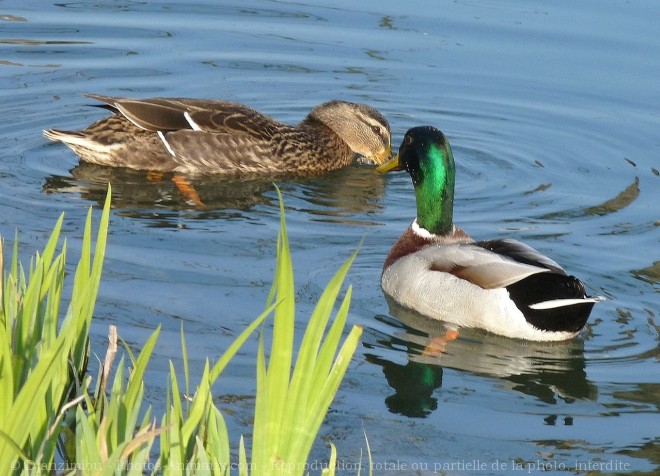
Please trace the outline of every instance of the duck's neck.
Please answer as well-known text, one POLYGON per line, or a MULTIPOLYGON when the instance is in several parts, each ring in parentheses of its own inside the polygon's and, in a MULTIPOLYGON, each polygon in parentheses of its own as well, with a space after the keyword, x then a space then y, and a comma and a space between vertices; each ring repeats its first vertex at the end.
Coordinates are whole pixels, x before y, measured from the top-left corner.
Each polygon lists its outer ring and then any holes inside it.
POLYGON ((354 159, 354 154, 346 142, 340 137, 329 126, 312 115, 309 115, 292 130, 295 132, 295 141, 305 145, 308 155, 313 156, 315 161, 314 166, 317 170, 331 170, 343 167, 352 163, 354 159))
POLYGON ((434 165, 422 171, 419 182, 415 184, 415 189, 417 208, 417 225, 435 235, 445 235, 452 234, 454 229, 453 220, 453 209, 455 178, 455 169, 453 156, 448 144, 446 149, 432 148, 429 153, 443 155, 439 160, 428 161, 434 165))

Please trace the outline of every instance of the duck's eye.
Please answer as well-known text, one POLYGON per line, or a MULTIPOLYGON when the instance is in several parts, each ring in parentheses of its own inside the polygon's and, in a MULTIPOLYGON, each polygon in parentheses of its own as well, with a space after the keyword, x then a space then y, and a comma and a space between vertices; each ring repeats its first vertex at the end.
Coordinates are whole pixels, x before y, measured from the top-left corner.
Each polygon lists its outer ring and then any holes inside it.
POLYGON ((378 135, 380 134, 380 128, 377 126, 372 126, 371 128, 374 133, 378 135))
POLYGON ((404 141, 406 145, 411 145, 413 143, 413 139, 412 136, 408 135, 406 137, 405 135, 404 141))

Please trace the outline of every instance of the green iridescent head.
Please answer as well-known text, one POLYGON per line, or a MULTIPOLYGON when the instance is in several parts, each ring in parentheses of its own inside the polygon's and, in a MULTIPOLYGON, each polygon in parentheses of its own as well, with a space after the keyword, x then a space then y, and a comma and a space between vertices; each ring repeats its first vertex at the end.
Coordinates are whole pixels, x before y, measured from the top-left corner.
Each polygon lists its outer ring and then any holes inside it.
POLYGON ((417 222, 419 226, 434 234, 448 234, 453 232, 453 205, 455 181, 455 165, 450 145, 443 133, 439 130, 430 126, 413 127, 406 133, 396 156, 391 160, 377 169, 381 173, 397 170, 406 170, 411 177, 415 190, 417 209, 417 222))

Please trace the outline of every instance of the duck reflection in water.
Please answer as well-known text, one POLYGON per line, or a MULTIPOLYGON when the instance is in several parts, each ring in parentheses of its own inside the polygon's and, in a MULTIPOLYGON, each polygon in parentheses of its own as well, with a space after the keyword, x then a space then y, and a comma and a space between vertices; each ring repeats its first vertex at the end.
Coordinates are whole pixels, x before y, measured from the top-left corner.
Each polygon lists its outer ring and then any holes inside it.
MULTIPOLYGON (((597 400, 597 387, 586 378, 583 342, 578 339, 568 342, 554 343, 532 342, 501 337, 480 330, 462 329, 460 337, 447 339, 452 330, 438 321, 421 315, 403 307, 388 298, 390 316, 376 316, 377 320, 394 329, 390 334, 371 328, 365 330, 363 344, 374 352, 368 352, 366 357, 368 361, 381 367, 388 383, 395 393, 386 397, 385 404, 390 412, 420 419, 431 414, 438 406, 438 392, 443 382, 443 369, 448 368, 483 376, 501 379, 507 389, 531 396, 547 404, 570 403, 579 400, 597 400), (386 358, 393 351, 399 353, 405 349, 408 362, 404 364, 392 362, 397 359, 386 358)), ((544 414, 543 418, 556 420, 556 415, 544 414)))
POLYGON ((367 355, 367 361, 381 366, 388 383, 396 392, 385 399, 385 404, 390 412, 414 418, 424 418, 437 409, 438 401, 433 395, 435 390, 442 386, 443 368, 439 366, 426 364, 410 360, 406 365, 400 365, 373 355, 367 355))
POLYGON ((259 206, 278 207, 273 185, 274 180, 285 193, 293 190, 309 204, 301 210, 323 216, 324 221, 350 221, 357 214, 376 214, 381 207, 380 203, 384 192, 384 182, 381 176, 375 173, 373 167, 357 165, 318 176, 302 177, 285 176, 275 177, 245 177, 237 178, 208 175, 191 176, 179 183, 173 181, 176 177, 171 174, 156 174, 122 168, 109 167, 82 162, 70 170, 70 175, 53 175, 47 178, 43 186, 44 193, 78 193, 82 198, 102 204, 105 199, 108 182, 113 186, 113 208, 136 217, 154 219, 154 208, 162 211, 164 216, 169 212, 191 210, 199 212, 195 216, 200 219, 229 217, 254 218, 247 214, 259 206))

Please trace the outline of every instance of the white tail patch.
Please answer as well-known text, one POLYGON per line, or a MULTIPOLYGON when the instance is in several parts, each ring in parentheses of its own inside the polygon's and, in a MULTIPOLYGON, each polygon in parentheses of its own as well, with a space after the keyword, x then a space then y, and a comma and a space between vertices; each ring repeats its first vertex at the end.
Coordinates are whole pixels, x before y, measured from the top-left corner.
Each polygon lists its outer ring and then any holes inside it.
POLYGON ((571 299, 561 299, 551 300, 533 304, 529 306, 531 309, 540 310, 550 309, 575 305, 587 303, 594 303, 599 302, 604 300, 603 297, 598 296, 593 298, 571 299))
POLYGON ((163 143, 170 154, 174 157, 176 157, 176 155, 174 151, 166 139, 165 136, 162 131, 158 131, 157 133, 163 143))
POLYGON ((186 111, 185 113, 184 111, 184 116, 187 121, 193 130, 197 131, 201 131, 203 130, 191 117, 188 111, 186 111))
POLYGON ((51 130, 44 130, 43 132, 44 136, 53 141, 59 141, 69 146, 75 146, 97 153, 104 154, 116 148, 121 147, 121 144, 112 144, 108 145, 99 143, 91 139, 75 133, 70 134, 63 131, 51 130))

